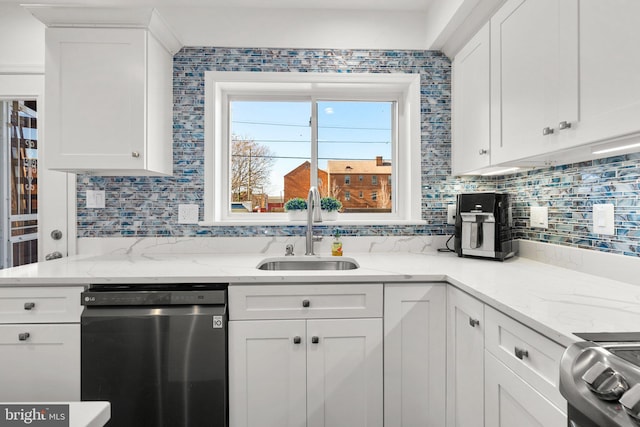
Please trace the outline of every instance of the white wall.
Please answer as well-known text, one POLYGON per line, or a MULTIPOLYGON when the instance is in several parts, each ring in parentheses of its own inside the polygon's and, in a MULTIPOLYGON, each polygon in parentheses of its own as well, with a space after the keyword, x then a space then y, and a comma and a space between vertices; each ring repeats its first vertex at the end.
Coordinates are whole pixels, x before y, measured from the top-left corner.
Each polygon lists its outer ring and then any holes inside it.
POLYGON ((0 74, 15 73, 42 73, 44 69, 44 26, 28 12, 18 5, 12 4, 0 3, 0 74))
POLYGON ((158 10, 160 14, 175 31, 177 36, 185 46, 256 47, 291 48, 377 49, 424 49, 426 13, 411 11, 314 9, 238 8, 209 8, 160 6, 158 10))

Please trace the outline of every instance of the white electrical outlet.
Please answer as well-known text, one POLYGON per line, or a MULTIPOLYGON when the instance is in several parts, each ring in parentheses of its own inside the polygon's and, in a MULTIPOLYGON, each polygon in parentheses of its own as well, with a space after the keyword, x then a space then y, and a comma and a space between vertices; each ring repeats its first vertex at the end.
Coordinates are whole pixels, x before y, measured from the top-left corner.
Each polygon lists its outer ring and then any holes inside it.
POLYGON ((199 205, 195 204, 178 204, 178 224, 197 224, 199 220, 199 205))
POLYGON ((452 205, 448 205, 447 208, 448 208, 447 215, 447 224, 450 225, 455 225, 456 205, 454 204, 452 205))
POLYGON ((530 209, 530 226, 533 228, 541 228, 548 229, 548 207, 542 207, 532 206, 530 209))
POLYGON ((105 190, 86 190, 86 201, 85 208, 90 208, 105 209, 105 190))
POLYGON ((613 235, 615 234, 614 219, 614 204, 593 204, 593 234, 613 235))

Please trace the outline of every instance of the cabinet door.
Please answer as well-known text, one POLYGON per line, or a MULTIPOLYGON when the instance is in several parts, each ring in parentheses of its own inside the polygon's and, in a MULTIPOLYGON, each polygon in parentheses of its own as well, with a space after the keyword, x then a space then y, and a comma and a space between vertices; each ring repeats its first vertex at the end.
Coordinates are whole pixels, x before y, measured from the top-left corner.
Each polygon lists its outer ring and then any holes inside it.
POLYGON ((307 394, 308 427, 383 427, 383 378, 382 319, 307 320, 307 373, 308 381, 307 394))
POLYGON ((577 64, 567 64, 579 69, 579 79, 574 80, 579 83, 578 111, 579 117, 560 118, 572 122, 572 127, 560 132, 564 144, 568 146, 620 137, 640 132, 640 70, 640 51, 637 46, 640 39, 640 26, 637 21, 640 14, 640 2, 633 0, 610 0, 605 2, 581 0, 575 12, 577 29, 573 48, 579 52, 577 64))
POLYGON ((474 171, 490 165, 490 25, 488 22, 454 58, 453 68, 452 94, 453 98, 452 113, 452 129, 453 133, 452 150, 452 171, 453 175, 474 171))
POLYGON ((494 16, 491 21, 491 64, 492 70, 491 93, 492 110, 491 115, 491 160, 495 164, 516 160, 550 151, 557 146, 557 131, 543 136, 543 129, 554 130, 558 123, 559 93, 560 22, 559 0, 509 0, 494 16))
POLYGON ((530 386, 518 376, 487 351, 485 357, 485 427, 564 427, 568 424, 565 414, 530 386))
POLYGON ((0 401, 7 402, 66 401, 80 401, 80 324, 16 324, 14 325, 0 325, 0 401))
POLYGON ((87 29, 47 28, 46 33, 46 89, 47 166, 53 169, 74 170, 129 169, 142 168, 144 158, 145 124, 145 99, 146 71, 145 60, 146 32, 141 29, 87 29))
POLYGON ((385 427, 407 427, 416 426, 439 427, 445 425, 446 365, 446 284, 385 285, 385 320, 384 324, 385 340, 384 352, 385 403, 385 427))
POLYGON ((484 421, 484 305, 478 300, 452 286, 448 286, 447 335, 447 427, 483 427, 484 421))
POLYGON ((286 320, 284 321, 229 321, 229 415, 231 427, 306 427, 306 369, 305 320, 286 320))

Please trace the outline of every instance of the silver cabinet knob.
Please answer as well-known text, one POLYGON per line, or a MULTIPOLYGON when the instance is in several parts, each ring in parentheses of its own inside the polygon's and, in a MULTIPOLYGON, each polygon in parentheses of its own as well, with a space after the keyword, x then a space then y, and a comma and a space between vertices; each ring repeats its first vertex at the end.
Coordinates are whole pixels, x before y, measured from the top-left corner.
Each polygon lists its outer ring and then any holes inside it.
POLYGON ((488 154, 489 151, 486 149, 480 149, 479 151, 479 155, 484 155, 488 154))
POLYGON ((517 358, 521 360, 525 359, 523 358, 528 358, 529 356, 528 350, 519 348, 520 347, 515 347, 514 349, 514 353, 517 358))
POLYGON ((603 400, 618 400, 629 388, 627 381, 616 371, 600 362, 597 362, 586 371, 582 378, 590 390, 603 400))
POLYGON ((302 301, 302 306, 306 308, 310 307, 310 300, 306 299, 302 301))
POLYGON ((543 136, 545 136, 550 135, 554 133, 554 129, 550 127, 544 127, 542 131, 543 136))
POLYGON ((559 124, 559 129, 562 130, 568 129, 572 127, 572 124, 569 122, 565 121, 561 121, 559 124))
POLYGON ((134 158, 138 158, 140 157, 140 153, 136 151, 133 151, 132 153, 132 157, 134 158))
POLYGON ((293 343, 296 344, 300 344, 301 342, 301 337, 299 336, 295 336, 293 339, 293 343))
POLYGON ((28 302, 24 303, 24 310, 33 310, 31 309, 35 308, 35 303, 33 302, 28 302))
POLYGON ((30 338, 30 334, 29 332, 25 332, 23 333, 19 333, 18 337, 19 341, 25 341, 29 339, 30 338))
POLYGON ((311 340, 312 343, 314 344, 318 344, 319 342, 319 337, 317 336, 313 336, 311 340))
POLYGON ((470 317, 469 320, 469 325, 474 328, 480 324, 480 321, 478 319, 474 319, 470 317))

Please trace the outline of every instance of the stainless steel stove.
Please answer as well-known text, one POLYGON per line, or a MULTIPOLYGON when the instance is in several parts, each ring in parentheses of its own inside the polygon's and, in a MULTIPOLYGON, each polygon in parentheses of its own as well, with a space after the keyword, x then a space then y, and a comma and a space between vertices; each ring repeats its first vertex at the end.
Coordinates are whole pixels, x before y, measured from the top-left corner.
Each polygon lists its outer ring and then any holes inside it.
POLYGON ((575 343, 566 350, 561 361, 560 378, 560 390, 568 403, 568 427, 640 427, 640 333, 581 333, 574 334, 587 341, 575 343))

